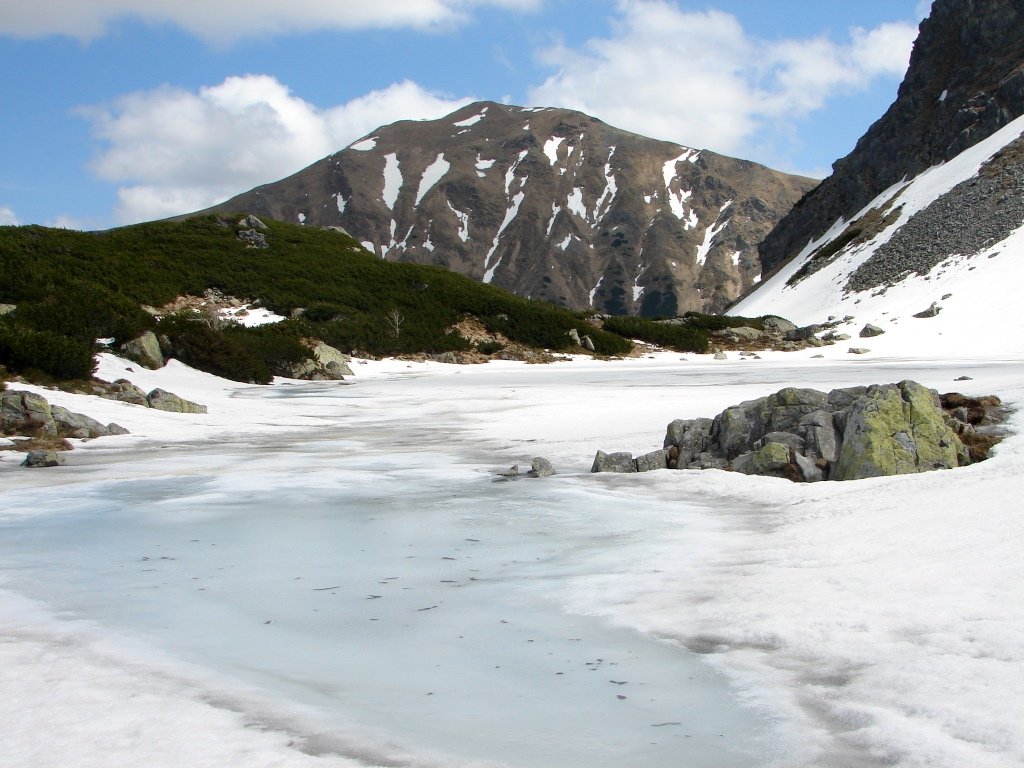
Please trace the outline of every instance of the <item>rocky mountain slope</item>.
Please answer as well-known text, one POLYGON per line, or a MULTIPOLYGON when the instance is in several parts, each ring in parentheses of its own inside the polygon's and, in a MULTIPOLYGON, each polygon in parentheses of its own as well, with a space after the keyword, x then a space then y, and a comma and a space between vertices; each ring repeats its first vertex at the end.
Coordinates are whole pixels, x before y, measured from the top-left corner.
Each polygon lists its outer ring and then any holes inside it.
POLYGON ((618 130, 582 113, 561 109, 529 109, 481 101, 439 120, 395 123, 281 181, 246 192, 209 210, 249 213, 317 227, 341 226, 371 251, 388 260, 439 265, 516 293, 579 309, 591 308, 612 314, 673 315, 690 310, 718 311, 757 282, 762 272, 756 245, 815 181, 777 172, 759 165, 618 130))
POLYGON ((810 240, 821 237, 838 219, 851 220, 876 197, 903 179, 912 179, 934 165, 951 160, 966 149, 987 138, 1024 112, 1024 36, 1020 32, 1024 19, 1024 3, 1020 0, 935 0, 929 17, 922 22, 908 71, 892 106, 863 136, 852 153, 834 163, 832 175, 797 204, 758 248, 767 274, 798 254, 810 240))
POLYGON ((1024 279, 1024 69, 1024 41, 1018 27, 1024 19, 1024 0, 936 0, 931 17, 923 21, 910 68, 896 104, 871 128, 851 155, 835 164, 835 173, 794 208, 762 245, 762 254, 775 273, 729 311, 749 315, 777 313, 801 324, 824 321, 829 315, 852 318, 838 331, 870 338, 856 342, 878 352, 913 349, 920 354, 954 352, 966 357, 1024 351, 1024 324, 1012 288, 1024 279))

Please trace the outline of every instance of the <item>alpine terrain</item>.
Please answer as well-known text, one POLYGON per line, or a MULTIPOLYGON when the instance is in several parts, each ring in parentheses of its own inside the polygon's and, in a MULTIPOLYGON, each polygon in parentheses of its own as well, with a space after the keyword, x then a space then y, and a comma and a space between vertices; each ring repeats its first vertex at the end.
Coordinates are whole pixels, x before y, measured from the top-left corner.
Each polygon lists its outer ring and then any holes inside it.
POLYGON ((611 314, 674 315, 691 310, 718 312, 760 279, 762 269, 756 247, 776 223, 816 181, 777 172, 757 164, 620 131, 580 112, 554 108, 530 109, 480 101, 435 121, 404 121, 389 125, 286 179, 254 189, 214 207, 210 212, 243 212, 316 227, 341 226, 373 253, 389 260, 438 265, 516 293, 578 309, 593 309, 611 314))
POLYGON ((1024 38, 1020 34, 1024 8, 1022 0, 937 0, 920 30, 908 72, 894 104, 867 132, 850 155, 834 163, 834 174, 799 202, 760 246, 761 260, 773 275, 731 310, 740 313, 774 312, 801 323, 823 321, 827 315, 856 318, 849 325, 873 337, 870 347, 881 349, 896 336, 966 354, 1020 348, 1019 334, 1007 332, 1021 326, 1019 308, 1010 288, 1021 283, 1024 249, 1024 38), (999 333, 984 333, 983 325, 1002 329, 999 333))

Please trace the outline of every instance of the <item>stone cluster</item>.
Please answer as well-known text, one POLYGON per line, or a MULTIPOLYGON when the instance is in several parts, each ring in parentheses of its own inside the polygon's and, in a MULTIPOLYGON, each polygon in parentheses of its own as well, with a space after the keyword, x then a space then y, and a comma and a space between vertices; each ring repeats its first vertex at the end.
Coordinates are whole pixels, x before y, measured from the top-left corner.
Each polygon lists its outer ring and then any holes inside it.
POLYGON ((592 472, 639 472, 657 469, 723 469, 754 475, 782 477, 795 481, 849 480, 953 468, 984 458, 984 453, 973 453, 965 443, 976 444, 973 434, 1002 420, 998 398, 973 399, 960 396, 945 396, 952 407, 945 411, 938 394, 913 381, 903 383, 839 389, 826 393, 811 389, 786 388, 769 396, 728 408, 714 418, 679 420, 669 423, 663 449, 635 458, 629 453, 597 453, 592 472))

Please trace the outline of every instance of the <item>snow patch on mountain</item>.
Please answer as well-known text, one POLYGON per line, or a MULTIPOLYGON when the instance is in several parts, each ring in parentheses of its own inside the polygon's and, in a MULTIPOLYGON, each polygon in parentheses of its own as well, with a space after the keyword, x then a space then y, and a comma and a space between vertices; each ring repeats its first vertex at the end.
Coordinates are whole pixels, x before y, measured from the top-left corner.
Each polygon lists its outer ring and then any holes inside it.
POLYGON ((580 187, 575 187, 567 197, 566 208, 572 213, 585 221, 587 220, 588 212, 583 200, 583 189, 580 187))
POLYGON ((394 207, 403 184, 403 179, 398 159, 396 153, 390 153, 385 156, 385 167, 383 173, 383 187, 382 198, 385 204, 390 210, 394 210, 394 207))
POLYGON ((468 128, 481 121, 485 116, 489 108, 484 107, 481 112, 468 118, 453 123, 454 127, 468 128))
POLYGON ((518 214, 521 203, 525 197, 525 193, 521 191, 513 198, 511 207, 506 212, 505 217, 494 238, 493 243, 485 259, 485 272, 483 280, 484 283, 490 283, 493 279, 494 274, 501 262, 501 257, 495 262, 493 266, 488 267, 490 261, 498 247, 501 235, 518 214))
POLYGON ((469 241, 469 215, 454 208, 450 202, 446 203, 458 220, 460 225, 458 235, 463 244, 469 241))
POLYGON ((713 225, 705 230, 705 234, 703 242, 697 249, 696 261, 699 265, 703 266, 712 247, 715 237, 729 224, 729 218, 721 223, 717 222, 713 225))
POLYGON ((376 147, 377 137, 370 137, 361 140, 349 145, 348 149, 359 151, 371 151, 376 147))
POLYGON ((556 165, 558 158, 558 147, 565 141, 565 137, 552 137, 545 142, 544 149, 543 151, 548 158, 552 166, 556 165))
POLYGON ((334 196, 335 198, 338 212, 342 214, 344 213, 348 202, 341 193, 338 193, 334 196))
POLYGON ((426 194, 447 174, 452 165, 447 161, 442 153, 438 155, 434 162, 429 165, 425 170, 421 179, 416 199, 416 205, 418 206, 426 194))

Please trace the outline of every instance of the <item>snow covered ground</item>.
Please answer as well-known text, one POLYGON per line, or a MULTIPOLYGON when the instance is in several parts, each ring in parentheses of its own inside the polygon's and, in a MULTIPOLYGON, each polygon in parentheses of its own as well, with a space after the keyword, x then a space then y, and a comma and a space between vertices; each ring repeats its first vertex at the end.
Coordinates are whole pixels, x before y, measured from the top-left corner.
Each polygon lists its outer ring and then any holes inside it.
MULTIPOLYGON (((589 475, 596 449, 644 451, 659 447, 669 420, 706 415, 790 385, 829 388, 912 378, 940 390, 999 395, 1018 408, 1024 400, 1024 356, 920 355, 891 341, 888 355, 850 356, 839 346, 742 361, 672 354, 615 362, 575 361, 542 366, 501 363, 470 367, 385 361, 356 364, 352 383, 233 385, 174 363, 161 371, 127 370, 123 361, 104 355, 99 375, 164 388, 209 406, 208 415, 174 415, 89 397, 46 392, 53 402, 132 429, 133 435, 92 441, 72 452, 67 468, 22 471, 11 452, 0 452, 4 498, 0 521, 6 542, 0 596, 0 766, 184 765, 197 766, 511 765, 526 768, 588 764, 614 754, 618 765, 914 766, 999 768, 1024 765, 1024 571, 1019 567, 1024 525, 1018 512, 1024 456, 1018 414, 1011 434, 987 463, 950 472, 809 486, 719 472, 664 471, 633 476, 589 475), (494 545, 476 562, 502 575, 486 588, 541 601, 516 616, 536 616, 530 637, 576 665, 597 659, 568 653, 561 621, 584 623, 588 640, 620 653, 634 681, 663 667, 666 683, 691 666, 725 676, 729 689, 711 673, 699 686, 709 712, 727 730, 729 749, 713 751, 711 725, 688 740, 674 718, 640 710, 636 686, 597 711, 599 736, 578 729, 584 701, 605 697, 605 688, 551 689, 546 661, 508 655, 524 672, 495 682, 474 667, 455 667, 467 750, 417 731, 446 708, 425 696, 390 720, 369 718, 374 685, 389 689, 388 677, 350 675, 368 711, 359 728, 323 703, 338 682, 325 669, 322 692, 277 670, 245 670, 246 658, 225 659, 211 636, 223 633, 241 647, 292 648, 281 617, 266 627, 229 588, 220 604, 187 600, 190 588, 186 556, 162 563, 161 598, 146 602, 144 576, 117 587, 124 541, 140 545, 144 518, 154 553, 181 526, 238 518, 231 499, 257 508, 263 498, 356 500, 359 489, 397 500, 389 510, 422 503, 447 489, 458 520, 434 517, 423 538, 492 524, 491 505, 528 534, 521 539, 502 526, 475 537, 494 545), (519 748, 511 719, 506 729, 476 718, 509 680, 517 681, 507 713, 539 714, 558 734, 519 748), (560 472, 554 479, 493 483, 489 473, 537 455, 549 457, 560 472), (175 628, 187 616, 210 630, 199 635, 175 628), (40 544, 11 551, 11 541, 40 544)), ((271 562, 294 542, 268 533, 249 563, 271 562)), ((427 683, 426 671, 396 663, 395 680, 427 683)), ((643 700, 646 708, 669 702, 671 683, 643 700)), ((299 609, 322 592, 281 593, 299 609)), ((448 648, 437 664, 467 664, 448 648)), ((446 580, 426 570, 417 586, 446 580)), ((442 622, 441 610, 414 615, 442 622)), ((494 599, 465 603, 480 612, 494 599)), ((359 602, 357 617, 380 601, 359 602)))

